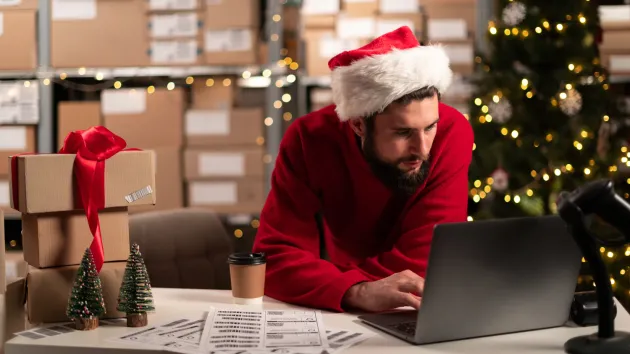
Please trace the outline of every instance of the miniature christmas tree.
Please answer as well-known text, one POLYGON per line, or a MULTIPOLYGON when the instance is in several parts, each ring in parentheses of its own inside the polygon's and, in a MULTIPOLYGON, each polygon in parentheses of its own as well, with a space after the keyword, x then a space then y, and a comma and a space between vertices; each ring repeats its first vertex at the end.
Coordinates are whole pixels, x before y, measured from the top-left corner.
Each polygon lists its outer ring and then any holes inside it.
POLYGON ((148 322, 147 313, 154 310, 150 281, 138 244, 134 243, 131 248, 131 252, 127 261, 123 279, 120 290, 118 301, 118 310, 127 314, 127 326, 132 327, 139 327, 146 326, 148 322))
POLYGON ((101 281, 98 275, 92 254, 88 247, 85 252, 75 278, 73 288, 69 300, 66 313, 69 318, 75 321, 77 330, 89 330, 96 329, 99 324, 99 317, 106 313, 102 290, 101 281))

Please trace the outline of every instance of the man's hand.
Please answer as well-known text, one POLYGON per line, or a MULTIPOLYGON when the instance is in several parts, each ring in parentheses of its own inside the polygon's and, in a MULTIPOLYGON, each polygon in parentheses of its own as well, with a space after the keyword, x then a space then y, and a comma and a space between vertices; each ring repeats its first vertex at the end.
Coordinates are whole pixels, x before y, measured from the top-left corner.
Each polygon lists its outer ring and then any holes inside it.
POLYGON ((424 287, 424 279, 408 269, 399 273, 394 274, 386 278, 377 281, 360 283, 353 286, 345 293, 343 300, 343 306, 371 312, 377 312, 389 310, 400 307, 409 306, 418 309, 420 305, 420 298, 414 294, 422 295, 424 287))

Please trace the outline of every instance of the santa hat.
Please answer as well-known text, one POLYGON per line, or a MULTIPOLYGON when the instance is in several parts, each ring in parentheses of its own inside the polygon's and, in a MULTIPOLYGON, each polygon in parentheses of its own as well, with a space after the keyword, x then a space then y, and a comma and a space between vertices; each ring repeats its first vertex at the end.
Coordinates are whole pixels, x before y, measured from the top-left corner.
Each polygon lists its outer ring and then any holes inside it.
POLYGON ((345 51, 332 58, 328 64, 332 72, 331 86, 337 114, 342 121, 363 117, 380 112, 398 98, 424 87, 433 86, 442 94, 451 83, 453 74, 449 66, 449 59, 444 49, 440 45, 421 46, 408 26, 404 26, 379 37, 362 47, 355 50, 345 51))

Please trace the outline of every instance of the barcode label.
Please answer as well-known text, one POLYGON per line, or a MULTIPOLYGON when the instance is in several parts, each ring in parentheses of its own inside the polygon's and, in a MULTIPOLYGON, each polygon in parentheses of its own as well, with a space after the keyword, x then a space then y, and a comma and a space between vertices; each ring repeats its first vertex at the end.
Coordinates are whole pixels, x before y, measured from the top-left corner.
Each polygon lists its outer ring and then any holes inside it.
POLYGON ((149 185, 145 187, 126 196, 125 195, 125 199, 128 203, 132 203, 153 193, 152 187, 149 185))

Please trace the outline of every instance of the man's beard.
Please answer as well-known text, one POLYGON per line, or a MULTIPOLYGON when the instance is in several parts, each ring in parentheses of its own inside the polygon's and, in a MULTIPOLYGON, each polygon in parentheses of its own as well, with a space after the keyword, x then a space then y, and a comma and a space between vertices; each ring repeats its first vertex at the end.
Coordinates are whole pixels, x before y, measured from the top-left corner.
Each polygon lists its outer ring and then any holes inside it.
POLYGON ((368 132, 363 147, 364 155, 374 174, 388 187, 396 191, 401 192, 409 196, 414 194, 419 186, 423 183, 427 176, 429 171, 429 157, 422 158, 418 155, 413 155, 402 158, 393 163, 383 161, 378 155, 376 151, 374 141, 368 132), (421 161, 421 165, 417 171, 403 171, 398 166, 400 163, 409 161, 421 161))

